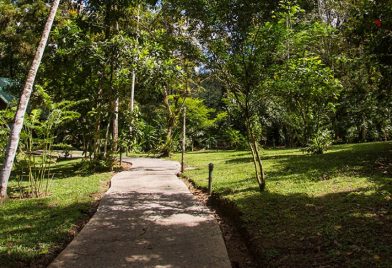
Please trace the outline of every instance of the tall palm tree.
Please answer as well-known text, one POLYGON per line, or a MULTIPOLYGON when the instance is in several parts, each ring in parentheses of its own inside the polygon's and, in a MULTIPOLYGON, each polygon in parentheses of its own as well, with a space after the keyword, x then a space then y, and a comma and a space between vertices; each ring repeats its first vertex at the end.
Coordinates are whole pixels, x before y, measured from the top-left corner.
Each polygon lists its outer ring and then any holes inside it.
POLYGON ((18 145, 20 137, 20 133, 22 129, 24 121, 25 112, 32 92, 35 79, 48 39, 56 13, 59 5, 60 0, 54 0, 37 50, 26 80, 21 97, 20 98, 17 111, 15 115, 14 122, 12 126, 10 135, 7 146, 5 158, 0 174, 1 187, 0 190, 0 199, 7 198, 7 189, 8 183, 12 168, 18 145))

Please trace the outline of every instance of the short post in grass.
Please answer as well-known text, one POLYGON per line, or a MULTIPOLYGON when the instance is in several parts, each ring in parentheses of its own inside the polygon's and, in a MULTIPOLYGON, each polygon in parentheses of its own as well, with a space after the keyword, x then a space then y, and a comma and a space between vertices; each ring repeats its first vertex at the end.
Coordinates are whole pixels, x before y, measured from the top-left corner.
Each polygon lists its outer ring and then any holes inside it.
POLYGON ((214 167, 214 164, 213 163, 209 163, 208 167, 209 169, 208 185, 208 192, 210 196, 212 193, 212 175, 214 167))
POLYGON ((120 164, 120 169, 122 165, 122 147, 120 144, 119 148, 119 152, 120 164))

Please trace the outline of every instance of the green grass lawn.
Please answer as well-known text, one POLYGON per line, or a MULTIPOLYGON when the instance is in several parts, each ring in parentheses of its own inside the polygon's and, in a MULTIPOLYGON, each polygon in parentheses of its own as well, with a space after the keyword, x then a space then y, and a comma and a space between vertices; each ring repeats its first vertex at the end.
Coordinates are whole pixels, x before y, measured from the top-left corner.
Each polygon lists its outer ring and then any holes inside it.
POLYGON ((251 236, 254 248, 258 254, 258 261, 268 267, 392 267, 392 142, 387 143, 373 143, 335 146, 324 155, 306 155, 297 149, 284 149, 266 150, 262 151, 267 178, 266 192, 260 193, 255 179, 251 157, 248 152, 228 151, 210 151, 187 153, 185 162, 196 169, 186 171, 185 175, 189 177, 199 186, 207 187, 208 162, 215 163, 213 188, 218 195, 234 204, 241 212, 240 220, 251 236))
POLYGON ((111 177, 111 173, 89 174, 82 175, 77 172, 80 160, 60 161, 53 169, 56 175, 50 183, 49 196, 40 198, 24 199, 17 198, 16 189, 18 185, 16 181, 10 181, 9 187, 12 198, 0 204, 0 267, 46 266, 47 262, 51 260, 58 251, 62 249, 65 244, 70 241, 78 225, 88 218, 93 208, 97 197, 97 193, 103 192, 106 188, 107 183, 111 177))

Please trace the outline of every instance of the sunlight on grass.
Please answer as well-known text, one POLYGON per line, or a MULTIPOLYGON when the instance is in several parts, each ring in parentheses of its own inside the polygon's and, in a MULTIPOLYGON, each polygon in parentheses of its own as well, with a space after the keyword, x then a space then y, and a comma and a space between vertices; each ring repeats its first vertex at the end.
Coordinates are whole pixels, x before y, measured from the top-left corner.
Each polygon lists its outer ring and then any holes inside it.
POLYGON ((387 267, 392 266, 392 142, 333 146, 325 155, 307 155, 296 149, 268 149, 262 151, 267 178, 266 192, 260 193, 255 180, 251 155, 247 152, 226 151, 222 152, 192 152, 186 154, 186 164, 196 169, 187 170, 185 174, 201 187, 207 187, 208 163, 215 163, 213 190, 224 198, 233 202, 242 212, 241 221, 257 242, 259 249, 261 262, 266 265, 278 266, 313 265, 363 266, 365 265, 387 267), (374 255, 380 256, 375 260, 374 255))
MULTIPOLYGON (((92 174, 86 174, 82 175, 77 173, 77 166, 80 160, 59 162, 53 169, 57 175, 52 181, 49 189, 50 195, 46 197, 29 199, 21 199, 17 198, 11 199, 0 205, 0 267, 14 265, 18 263, 22 266, 29 266, 36 262, 41 263, 40 258, 45 257, 46 254, 54 252, 61 248, 64 243, 69 240, 74 229, 78 223, 87 218, 95 200, 95 193, 101 192, 106 189, 106 185, 111 176, 111 173, 92 174)), ((10 180, 10 189, 17 189, 17 182, 10 180)))

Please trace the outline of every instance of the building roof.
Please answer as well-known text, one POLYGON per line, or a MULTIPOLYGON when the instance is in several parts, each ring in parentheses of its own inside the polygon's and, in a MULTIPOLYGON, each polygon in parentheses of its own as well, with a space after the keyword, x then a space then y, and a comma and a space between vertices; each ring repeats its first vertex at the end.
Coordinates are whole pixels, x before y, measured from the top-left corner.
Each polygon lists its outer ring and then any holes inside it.
POLYGON ((6 89, 16 83, 12 80, 7 78, 1 77, 0 78, 0 99, 7 104, 8 104, 13 100, 15 99, 15 96, 14 96, 6 89))

